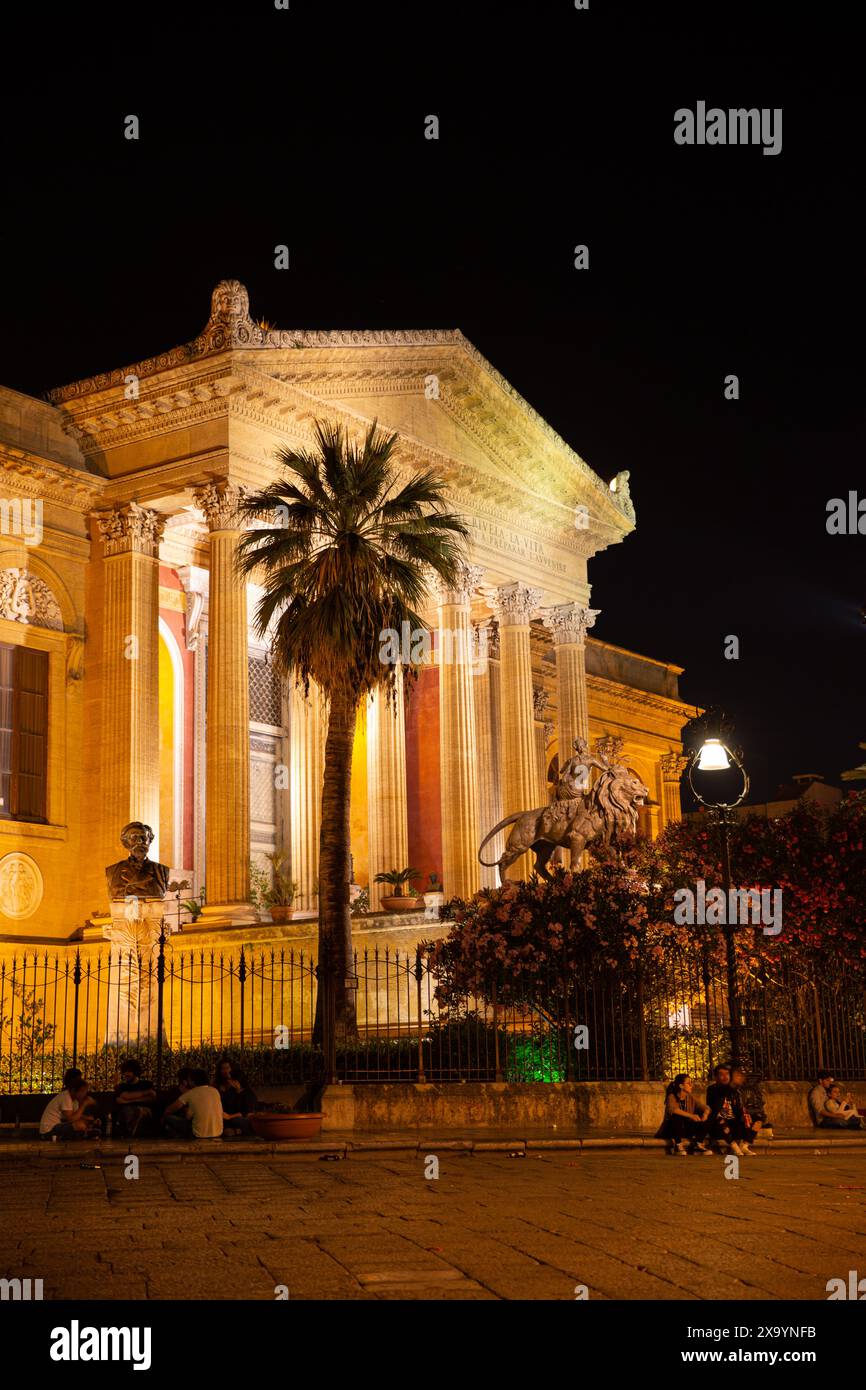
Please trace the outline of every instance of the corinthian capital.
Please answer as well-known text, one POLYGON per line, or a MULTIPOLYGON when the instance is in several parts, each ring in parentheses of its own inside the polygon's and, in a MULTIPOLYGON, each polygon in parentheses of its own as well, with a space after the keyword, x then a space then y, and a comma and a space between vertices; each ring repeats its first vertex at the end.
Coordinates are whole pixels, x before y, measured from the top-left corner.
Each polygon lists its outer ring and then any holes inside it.
POLYGON ((216 480, 196 489, 194 493, 196 505, 204 512, 210 531, 240 530, 243 524, 238 513, 238 506, 244 495, 244 489, 225 480, 216 480))
POLYGON ((543 616, 544 625, 552 632, 554 646, 570 644, 584 645, 588 630, 592 627, 601 611, 584 607, 576 602, 552 606, 543 616))
POLYGON ((662 770, 663 778, 666 782, 679 782, 688 762, 688 758, 684 755, 675 751, 671 751, 662 755, 659 761, 662 770))
POLYGON ((138 553, 156 559, 166 519, 158 513, 131 502, 94 514, 103 542, 105 556, 112 556, 124 553, 138 553))
POLYGON ((544 717, 550 697, 547 691, 542 688, 535 688, 533 691, 533 707, 534 719, 539 722, 544 722, 544 717))
POLYGON ((491 599, 500 626, 524 626, 529 624, 533 614, 539 606, 544 591, 515 581, 497 588, 491 599))
POLYGON ((473 592, 481 582, 484 572, 482 567, 461 562, 458 566, 457 573, 453 582, 447 584, 436 575, 434 582, 439 604, 468 607, 471 603, 473 592))

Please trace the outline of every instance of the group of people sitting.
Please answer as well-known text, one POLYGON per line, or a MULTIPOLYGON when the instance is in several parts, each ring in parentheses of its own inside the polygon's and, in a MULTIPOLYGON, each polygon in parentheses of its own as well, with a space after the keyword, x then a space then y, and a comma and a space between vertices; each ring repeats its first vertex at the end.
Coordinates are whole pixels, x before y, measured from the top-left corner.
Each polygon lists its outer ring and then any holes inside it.
POLYGON ((850 1094, 845 1094, 831 1071, 822 1068, 817 1075, 817 1083, 810 1091, 808 1101, 811 1118, 816 1126, 826 1128, 839 1128, 866 1129, 866 1118, 859 1110, 850 1094))
MULTIPOLYGON (((731 1153, 741 1157, 755 1154, 752 1144, 761 1130, 767 1138, 773 1138, 773 1129, 766 1113, 760 1084, 739 1064, 720 1064, 713 1068, 713 1082, 709 1085, 703 1103, 694 1095, 694 1079, 688 1074, 678 1074, 666 1088, 663 1120, 656 1137, 668 1139, 668 1152, 673 1155, 731 1153)), ((809 1091, 808 1103, 811 1120, 817 1127, 866 1129, 866 1117, 858 1109, 850 1094, 846 1096, 831 1071, 823 1069, 818 1072, 817 1084, 809 1091)))
POLYGON ((668 1151, 671 1155, 733 1153, 740 1157, 755 1154, 752 1144, 761 1128, 772 1138, 772 1128, 765 1113, 759 1087, 749 1087, 745 1068, 738 1065, 717 1065, 713 1070, 713 1082, 709 1085, 703 1103, 694 1093, 694 1079, 688 1074, 678 1074, 666 1088, 663 1120, 656 1137, 669 1140, 668 1151))
POLYGON ((150 1081, 142 1077, 141 1067, 133 1057, 122 1060, 109 1107, 101 1107, 79 1068, 69 1069, 64 1076, 63 1090, 48 1101, 40 1121, 40 1138, 49 1139, 93 1138, 107 1133, 133 1139, 138 1133, 165 1134, 175 1138, 218 1138, 251 1134, 250 1114, 257 1108, 257 1097, 232 1059, 225 1057, 218 1063, 212 1084, 205 1070, 183 1067, 178 1073, 176 1086, 159 1095, 150 1081))

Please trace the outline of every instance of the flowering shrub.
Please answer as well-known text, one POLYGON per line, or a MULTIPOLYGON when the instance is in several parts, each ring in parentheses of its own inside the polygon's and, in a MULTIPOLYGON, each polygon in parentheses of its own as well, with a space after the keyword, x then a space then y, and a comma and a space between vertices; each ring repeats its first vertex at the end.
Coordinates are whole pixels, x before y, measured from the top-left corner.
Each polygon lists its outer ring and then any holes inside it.
MULTIPOLYGON (((447 938, 423 947, 438 978, 437 998, 441 1004, 455 1004, 469 993, 489 1000, 495 987, 499 1001, 536 999, 540 1003, 566 999, 574 979, 592 967, 621 973, 624 987, 636 979, 648 984, 669 955, 722 964, 726 940, 721 927, 674 925, 674 892, 704 879, 708 888, 722 883, 719 827, 707 816, 671 825, 655 843, 640 843, 622 864, 601 863, 577 872, 557 868, 550 883, 538 878, 483 890, 471 900, 451 899, 440 915, 454 924, 447 938)), ((735 888, 782 889, 782 932, 778 937, 744 929, 736 931, 737 967, 743 977, 784 960, 787 966, 802 966, 804 978, 817 972, 826 978, 866 979, 866 794, 854 795, 826 814, 805 803, 776 820, 753 816, 730 824, 731 881, 735 888)))
MULTIPOLYGON (((866 976, 866 793, 851 795, 828 812, 802 802, 784 816, 772 819, 753 815, 730 824, 731 879, 734 887, 782 890, 782 932, 776 939, 759 933, 737 933, 745 967, 783 955, 807 968, 866 976)), ((693 886, 700 877, 712 886, 721 885, 720 831, 708 815, 671 825, 654 844, 639 846, 635 859, 645 877, 652 875, 671 895, 676 887, 693 886)))

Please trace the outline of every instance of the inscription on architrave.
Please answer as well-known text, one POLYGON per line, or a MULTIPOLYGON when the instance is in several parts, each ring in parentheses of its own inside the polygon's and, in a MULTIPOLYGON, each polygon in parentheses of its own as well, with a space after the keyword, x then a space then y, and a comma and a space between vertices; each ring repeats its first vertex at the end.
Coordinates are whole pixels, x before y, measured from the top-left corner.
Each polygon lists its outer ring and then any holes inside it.
POLYGON ((563 562, 551 556, 546 543, 542 540, 485 519, 470 519, 467 523, 471 538, 503 555, 508 555, 540 566, 556 573, 565 574, 569 567, 563 562))

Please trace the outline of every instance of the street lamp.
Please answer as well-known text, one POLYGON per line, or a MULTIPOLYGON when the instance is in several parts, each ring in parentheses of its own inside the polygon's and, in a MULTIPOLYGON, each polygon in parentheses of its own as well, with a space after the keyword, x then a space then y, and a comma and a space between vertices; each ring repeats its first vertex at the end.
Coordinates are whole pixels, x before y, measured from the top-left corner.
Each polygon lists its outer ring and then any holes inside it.
POLYGON ((741 750, 733 750, 721 737, 722 733, 733 734, 733 726, 727 723, 723 714, 707 716, 707 725, 718 729, 718 735, 705 737, 699 748, 691 750, 688 766, 688 782, 697 801, 713 813, 721 831, 722 867, 726 909, 724 932, 726 959, 727 986, 730 1026, 731 1064, 736 1065, 742 1063, 742 1033, 736 963, 734 924, 730 921, 731 879, 729 834, 730 814, 745 798, 749 789, 749 778, 741 760, 741 750), (715 774, 730 771, 732 767, 738 772, 741 785, 739 795, 729 801, 703 793, 695 786, 693 775, 695 771, 715 774))

